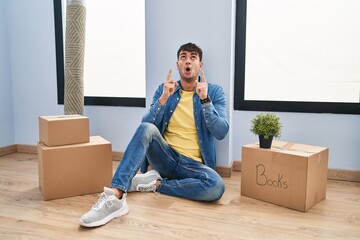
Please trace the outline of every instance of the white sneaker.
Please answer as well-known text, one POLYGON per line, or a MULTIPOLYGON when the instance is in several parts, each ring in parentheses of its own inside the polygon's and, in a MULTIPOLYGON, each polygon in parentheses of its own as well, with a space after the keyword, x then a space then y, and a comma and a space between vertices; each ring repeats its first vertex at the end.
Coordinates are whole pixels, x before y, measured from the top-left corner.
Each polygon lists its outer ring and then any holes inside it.
POLYGON ((162 180, 162 178, 159 173, 155 170, 150 170, 152 171, 149 171, 144 174, 138 174, 133 177, 132 182, 130 189, 129 188, 128 192, 138 191, 145 192, 151 192, 149 191, 155 192, 156 190, 156 181, 158 180, 162 180))
POLYGON ((87 227, 95 227, 103 225, 115 218, 121 216, 126 215, 129 211, 126 201, 126 194, 125 192, 120 200, 115 196, 115 192, 110 188, 104 187, 104 192, 100 196, 98 202, 93 205, 91 209, 80 218, 80 225, 87 227))

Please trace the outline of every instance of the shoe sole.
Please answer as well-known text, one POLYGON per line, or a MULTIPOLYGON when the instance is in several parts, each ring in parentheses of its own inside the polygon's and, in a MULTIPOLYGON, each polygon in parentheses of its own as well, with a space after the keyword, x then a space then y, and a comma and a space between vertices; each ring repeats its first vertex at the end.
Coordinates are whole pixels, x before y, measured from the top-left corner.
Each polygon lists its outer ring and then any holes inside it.
POLYGON ((124 215, 128 214, 129 210, 128 206, 126 204, 124 207, 114 212, 101 220, 95 222, 87 223, 83 222, 80 218, 80 225, 86 227, 96 227, 104 225, 110 221, 118 217, 124 216, 124 215))

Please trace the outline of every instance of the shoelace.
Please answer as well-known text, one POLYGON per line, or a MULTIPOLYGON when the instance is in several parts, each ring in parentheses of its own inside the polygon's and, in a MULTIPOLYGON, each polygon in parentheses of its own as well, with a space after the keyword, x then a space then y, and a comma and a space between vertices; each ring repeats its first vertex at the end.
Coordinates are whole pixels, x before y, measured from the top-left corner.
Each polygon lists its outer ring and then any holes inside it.
POLYGON ((151 192, 151 191, 155 193, 156 193, 156 185, 155 185, 157 180, 155 180, 147 184, 140 184, 137 186, 137 190, 141 192, 151 192))
POLYGON ((106 206, 110 208, 114 206, 113 205, 112 201, 111 201, 113 196, 108 196, 104 193, 101 193, 100 197, 97 203, 94 204, 93 207, 95 210, 99 210, 105 203, 106 205, 106 206))

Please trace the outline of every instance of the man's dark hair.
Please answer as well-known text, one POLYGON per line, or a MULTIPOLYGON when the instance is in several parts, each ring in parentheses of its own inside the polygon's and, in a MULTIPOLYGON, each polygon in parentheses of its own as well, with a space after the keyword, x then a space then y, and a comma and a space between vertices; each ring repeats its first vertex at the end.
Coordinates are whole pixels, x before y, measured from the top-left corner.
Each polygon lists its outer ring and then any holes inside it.
POLYGON ((179 56, 181 51, 196 52, 199 56, 200 61, 202 61, 202 49, 195 44, 193 43, 187 43, 183 45, 179 48, 179 49, 177 53, 177 59, 179 59, 179 56))

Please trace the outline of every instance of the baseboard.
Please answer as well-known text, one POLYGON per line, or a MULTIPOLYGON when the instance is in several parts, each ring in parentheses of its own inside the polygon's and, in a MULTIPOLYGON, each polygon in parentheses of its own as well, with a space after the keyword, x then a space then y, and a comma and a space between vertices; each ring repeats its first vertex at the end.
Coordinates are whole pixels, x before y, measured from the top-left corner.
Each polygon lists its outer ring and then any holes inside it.
MULTIPOLYGON (((0 147, 0 156, 2 156, 17 152, 24 153, 36 154, 37 152, 37 146, 19 144, 15 144, 13 145, 2 147, 0 147)), ((231 163, 231 167, 216 167, 216 171, 218 172, 221 177, 225 177, 227 178, 231 177, 231 173, 233 169, 231 163)), ((121 161, 122 158, 124 154, 124 152, 113 151, 112 154, 112 160, 115 161, 121 161)))
MULTIPOLYGON (((0 147, 0 156, 2 156, 18 152, 18 153, 22 153, 37 154, 37 146, 32 145, 18 144, 14 144, 8 146, 0 147)), ((123 153, 124 152, 112 152, 112 158, 114 161, 118 161, 122 159, 123 153)))
POLYGON ((233 161, 233 169, 234 171, 238 171, 241 172, 241 161, 233 161))
POLYGON ((230 178, 231 176, 231 175, 233 168, 233 163, 230 163, 232 164, 228 167, 217 166, 216 169, 215 169, 218 174, 222 177, 230 178))
POLYGON ((8 146, 0 147, 0 156, 8 155, 9 154, 18 152, 21 153, 25 153, 36 154, 37 152, 37 147, 32 145, 17 144, 13 144, 8 146))
POLYGON ((0 147, 0 156, 4 156, 9 154, 17 152, 17 148, 15 144, 14 145, 4 146, 5 147, 0 147))
POLYGON ((112 154, 112 160, 115 161, 120 161, 122 158, 124 154, 124 152, 119 152, 113 151, 112 154))
POLYGON ((18 144, 16 145, 17 149, 17 152, 22 153, 38 154, 37 153, 37 146, 31 145, 18 144))
MULTIPOLYGON (((347 181, 356 182, 360 182, 360 171, 358 170, 331 169, 328 169, 328 179, 333 180, 347 181)), ((18 152, 20 153, 24 153, 37 154, 37 146, 32 145, 18 144, 14 144, 8 146, 0 147, 0 157, 10 154, 18 152)), ((233 161, 229 167, 224 167, 220 166, 216 167, 216 171, 218 172, 220 176, 228 178, 231 177, 232 171, 241 171, 241 161, 237 160, 233 161)), ((112 151, 112 159, 115 161, 119 161, 122 159, 124 152, 120 152, 112 151)))
POLYGON ((334 169, 328 169, 328 179, 334 180, 338 180, 356 182, 360 182, 360 171, 356 170, 352 170, 334 169))

